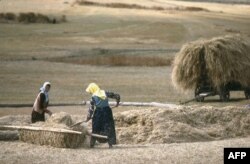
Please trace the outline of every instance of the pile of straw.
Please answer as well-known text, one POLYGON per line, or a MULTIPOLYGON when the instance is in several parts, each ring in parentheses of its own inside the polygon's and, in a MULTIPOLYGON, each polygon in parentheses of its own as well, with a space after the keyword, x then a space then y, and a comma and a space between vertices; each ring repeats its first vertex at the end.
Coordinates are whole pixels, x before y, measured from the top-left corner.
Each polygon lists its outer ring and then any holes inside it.
POLYGON ((238 82, 244 87, 250 86, 250 47, 246 43, 241 36, 237 35, 233 35, 231 36, 227 36, 214 38, 210 40, 201 40, 189 43, 183 46, 179 53, 177 54, 173 63, 172 81, 175 87, 185 91, 189 89, 193 89, 201 82, 202 78, 206 77, 209 81, 213 87, 218 89, 221 86, 225 85, 229 82, 238 82))
POLYGON ((49 145, 54 147, 63 148, 89 147, 89 137, 86 136, 88 132, 86 127, 78 125, 72 129, 69 126, 73 124, 73 122, 70 115, 66 113, 62 112, 60 113, 56 113, 51 116, 46 122, 40 122, 36 123, 31 127, 25 128, 20 128, 19 131, 19 136, 20 140, 25 142, 42 145, 49 145))
POLYGON ((179 143, 194 142, 209 141, 222 140, 230 138, 241 138, 250 136, 250 108, 229 106, 225 107, 201 106, 203 107, 195 106, 176 106, 178 107, 162 108, 147 108, 135 109, 114 114, 116 124, 117 136, 119 144, 146 144, 179 143))
POLYGON ((58 113, 55 113, 50 117, 46 120, 45 125, 46 126, 50 126, 50 127, 55 125, 58 126, 58 124, 62 124, 67 126, 71 126, 73 123, 73 121, 71 117, 68 113, 62 112, 58 113))

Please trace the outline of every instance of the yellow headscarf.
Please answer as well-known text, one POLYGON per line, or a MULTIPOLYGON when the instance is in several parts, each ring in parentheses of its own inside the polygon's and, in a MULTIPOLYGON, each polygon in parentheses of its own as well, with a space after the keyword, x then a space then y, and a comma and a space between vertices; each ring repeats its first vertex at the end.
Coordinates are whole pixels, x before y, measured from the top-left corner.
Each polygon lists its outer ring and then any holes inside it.
POLYGON ((95 83, 90 83, 86 89, 86 93, 87 92, 93 95, 94 96, 96 96, 102 99, 106 99, 106 95, 104 90, 101 90, 97 84, 95 83))

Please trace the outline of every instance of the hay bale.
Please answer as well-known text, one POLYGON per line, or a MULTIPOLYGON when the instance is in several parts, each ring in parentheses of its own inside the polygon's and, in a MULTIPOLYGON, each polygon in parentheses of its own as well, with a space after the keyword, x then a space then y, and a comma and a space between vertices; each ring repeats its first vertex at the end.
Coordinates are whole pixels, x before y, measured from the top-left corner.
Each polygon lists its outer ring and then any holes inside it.
POLYGON ((185 91, 189 89, 194 89, 202 80, 206 79, 210 82, 213 87, 217 88, 226 84, 231 81, 240 83, 244 87, 250 86, 250 47, 245 42, 241 36, 237 35, 229 35, 227 36, 214 38, 210 40, 201 40, 189 43, 183 46, 179 53, 177 54, 173 63, 172 81, 176 88, 183 89, 181 90, 185 91))
POLYGON ((87 136, 88 131, 87 127, 78 125, 72 129, 69 126, 73 124, 73 122, 70 115, 64 112, 59 112, 61 113, 54 113, 51 117, 46 120, 46 122, 38 122, 32 125, 33 129, 31 128, 20 128, 19 130, 20 134, 20 140, 25 142, 42 145, 49 145, 54 147, 63 148, 89 147, 89 136, 87 136), (74 133, 74 131, 76 132, 80 132, 81 134, 74 133))
POLYGON ((41 145, 49 145, 54 147, 63 148, 74 148, 84 146, 86 135, 84 134, 79 134, 65 133, 48 131, 42 130, 38 131, 25 129, 21 129, 19 130, 20 140, 26 142, 41 145))

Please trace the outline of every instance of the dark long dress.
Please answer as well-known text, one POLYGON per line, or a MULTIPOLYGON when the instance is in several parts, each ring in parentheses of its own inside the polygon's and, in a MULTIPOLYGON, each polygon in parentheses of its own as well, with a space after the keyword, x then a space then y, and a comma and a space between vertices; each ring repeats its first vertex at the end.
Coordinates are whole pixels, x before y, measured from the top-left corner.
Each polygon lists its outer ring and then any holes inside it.
POLYGON ((31 118, 31 122, 34 123, 39 121, 43 121, 44 123, 45 119, 45 112, 44 112, 41 114, 33 110, 32 111, 31 118))
POLYGON ((45 94, 41 92, 40 92, 37 97, 33 106, 33 108, 31 116, 31 122, 34 123, 40 121, 45 121, 45 113, 44 109, 46 109, 48 105, 48 102, 45 101, 46 97, 45 99, 45 94), (39 110, 43 112, 41 113, 40 113, 36 110, 39 110))
POLYGON ((110 147, 115 144, 116 144, 116 138, 115 125, 112 111, 108 103, 108 98, 112 98, 116 99, 117 103, 118 104, 120 100, 120 96, 111 92, 105 92, 107 97, 106 99, 102 99, 96 96, 92 96, 91 105, 87 118, 87 120, 91 119, 91 115, 92 117, 92 133, 99 134, 103 135, 108 136, 108 140, 104 139, 101 139, 93 137, 91 139, 91 147, 93 147, 96 141, 96 140, 101 143, 106 143, 107 141, 110 147))

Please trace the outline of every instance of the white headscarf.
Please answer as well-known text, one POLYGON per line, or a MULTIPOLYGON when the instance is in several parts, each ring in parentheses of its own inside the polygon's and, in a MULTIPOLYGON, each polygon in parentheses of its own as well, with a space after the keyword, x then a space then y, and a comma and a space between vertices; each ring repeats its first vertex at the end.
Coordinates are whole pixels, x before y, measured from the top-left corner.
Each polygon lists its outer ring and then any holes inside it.
POLYGON ((48 91, 47 93, 45 89, 47 85, 51 85, 51 83, 49 82, 45 82, 41 88, 40 87, 40 92, 45 94, 46 102, 50 101, 49 100, 49 98, 48 91))

